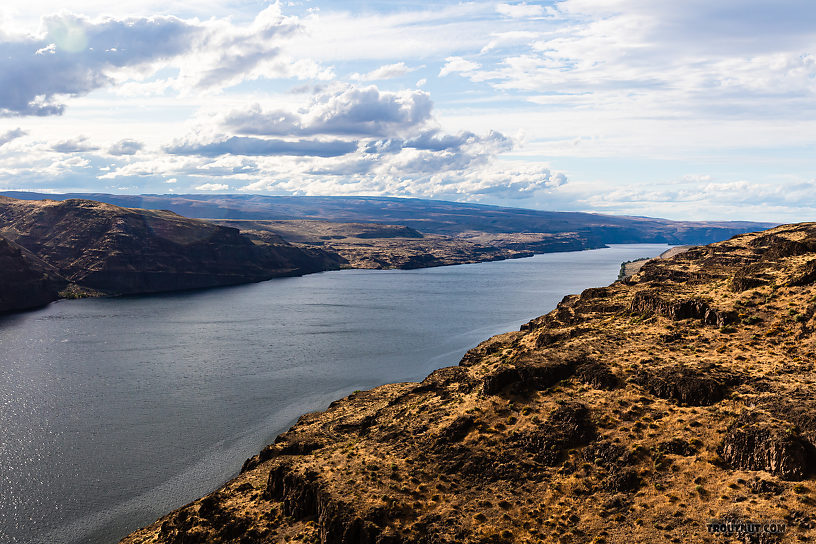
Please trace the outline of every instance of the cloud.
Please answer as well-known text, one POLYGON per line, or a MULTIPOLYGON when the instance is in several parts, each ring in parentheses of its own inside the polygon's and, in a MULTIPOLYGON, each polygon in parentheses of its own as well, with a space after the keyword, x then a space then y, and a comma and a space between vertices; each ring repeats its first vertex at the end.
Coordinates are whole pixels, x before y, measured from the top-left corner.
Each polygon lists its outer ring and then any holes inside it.
POLYGON ((65 106, 61 101, 68 96, 78 96, 108 85, 114 81, 113 73, 122 68, 139 66, 178 55, 189 49, 201 29, 177 19, 168 17, 117 20, 105 19, 94 21, 67 13, 43 18, 46 35, 39 37, 18 37, 0 36, 0 116, 62 114, 65 106))
POLYGON ((329 78, 333 74, 309 59, 295 59, 281 54, 280 45, 301 29, 297 19, 283 16, 277 3, 260 12, 250 24, 239 26, 226 19, 211 19, 204 22, 163 16, 119 19, 107 18, 93 19, 66 13, 45 17, 43 21, 44 33, 38 36, 15 36, 0 33, 0 116, 45 116, 63 114, 67 98, 85 95, 94 90, 124 83, 128 78, 146 79, 167 66, 175 67, 179 74, 169 85, 186 92, 234 85, 242 81, 270 77, 329 78))
MULTIPOLYGON (((614 113, 626 123, 633 118, 720 117, 749 118, 776 117, 801 118, 803 112, 810 116, 814 111, 816 60, 811 51, 816 34, 813 25, 802 22, 816 20, 816 7, 786 0, 772 9, 758 0, 709 2, 694 0, 684 3, 646 2, 639 0, 563 0, 547 10, 548 22, 555 26, 535 39, 525 38, 522 30, 505 34, 518 45, 494 63, 479 69, 461 63, 458 56, 442 70, 446 73, 458 72, 476 82, 486 82, 501 92, 538 93, 530 98, 545 107, 614 113)), ((498 34, 484 49, 483 54, 502 45, 498 34)))
POLYGON ((283 16, 278 3, 269 6, 257 15, 251 24, 246 27, 238 27, 225 20, 213 22, 205 26, 207 32, 203 45, 182 69, 182 78, 186 75, 193 81, 195 87, 201 89, 234 85, 242 81, 268 77, 331 78, 331 70, 323 70, 319 65, 306 59, 296 60, 281 55, 280 47, 283 42, 297 33, 302 27, 296 18, 283 16))
POLYGON ((438 76, 443 77, 453 73, 469 73, 479 69, 481 67, 480 64, 464 59, 461 57, 446 57, 446 63, 440 71, 438 76))
POLYGON ((518 4, 513 4, 501 3, 496 6, 496 11, 502 15, 513 18, 537 17, 544 14, 544 8, 539 5, 530 5, 525 2, 518 4))
POLYGON ((138 141, 131 139, 124 139, 112 145, 108 150, 108 153, 112 155, 134 155, 143 149, 144 144, 138 141))
POLYGON ((164 148, 165 152, 175 155, 197 155, 207 157, 215 157, 225 155, 267 156, 301 156, 332 157, 347 154, 357 150, 357 142, 340 140, 304 140, 290 141, 278 139, 268 139, 249 137, 232 136, 224 139, 206 142, 187 141, 175 143, 164 148))
POLYGON ((512 46, 517 46, 520 44, 531 44, 535 39, 540 37, 540 33, 529 31, 516 30, 516 31, 499 32, 491 34, 491 41, 481 49, 480 54, 483 54, 495 49, 512 46))
POLYGON ((410 68, 403 62, 397 62, 399 63, 390 64, 381 66, 374 70, 365 74, 354 73, 349 77, 352 79, 364 81, 373 81, 397 78, 416 70, 416 68, 410 68))
POLYGON ((206 183, 201 185, 196 186, 195 189, 201 191, 224 191, 229 189, 229 185, 225 184, 210 183, 206 183))
POLYGON ((481 137, 474 133, 469 131, 464 131, 454 135, 450 134, 445 134, 436 129, 425 131, 419 135, 404 142, 402 147, 433 151, 457 150, 467 145, 483 144, 489 144, 494 146, 494 152, 509 151, 513 148, 512 141, 501 133, 492 131, 485 137, 481 137))
POLYGON ((0 135, 0 147, 1 147, 14 140, 21 137, 25 136, 27 133, 20 128, 16 129, 10 130, 0 135))
POLYGON ((99 150, 98 146, 88 143, 88 136, 79 136, 75 138, 59 142, 51 147, 52 150, 61 153, 79 153, 99 150))
POLYGON ((233 111, 224 116, 223 127, 240 134, 278 136, 342 135, 347 136, 391 136, 423 125, 431 119, 432 102, 428 93, 419 90, 392 92, 381 91, 375 86, 364 87, 344 86, 337 89, 320 93, 314 96, 310 104, 297 112, 282 110, 265 111, 257 104, 247 109, 233 111))

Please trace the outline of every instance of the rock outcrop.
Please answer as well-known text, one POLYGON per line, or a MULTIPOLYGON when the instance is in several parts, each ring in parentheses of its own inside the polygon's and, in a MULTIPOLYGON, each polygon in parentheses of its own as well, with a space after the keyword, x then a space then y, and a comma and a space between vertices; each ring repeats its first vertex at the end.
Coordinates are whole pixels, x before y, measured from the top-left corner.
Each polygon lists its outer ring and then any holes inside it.
POLYGON ((306 415, 258 455, 246 461, 240 475, 213 494, 189 504, 124 539, 125 544, 184 542, 287 542, 404 544, 711 542, 709 520, 779 521, 784 533, 730 534, 741 542, 804 542, 816 539, 816 363, 816 284, 810 278, 816 251, 816 224, 808 223, 746 235, 645 264, 639 272, 607 287, 564 298, 555 310, 524 325, 521 330, 493 337, 468 352, 457 366, 438 370, 420 383, 392 384, 356 393, 333 403, 327 410, 306 415))

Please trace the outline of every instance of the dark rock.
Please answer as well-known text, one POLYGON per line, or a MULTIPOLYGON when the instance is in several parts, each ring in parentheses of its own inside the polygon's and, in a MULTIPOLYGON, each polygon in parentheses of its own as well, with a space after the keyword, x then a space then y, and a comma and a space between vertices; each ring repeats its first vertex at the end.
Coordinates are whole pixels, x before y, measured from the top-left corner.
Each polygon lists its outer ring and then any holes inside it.
POLYGON ((749 485, 750 490, 754 493, 759 494, 779 495, 784 491, 784 487, 780 484, 771 480, 756 478, 749 485))
POLYGON ((741 292, 768 284, 770 281, 760 276, 761 269, 760 265, 754 264, 743 267, 736 271, 730 283, 731 289, 736 292, 741 292))
POLYGON ((620 381, 616 375, 610 370, 608 366, 593 359, 587 359, 580 363, 576 366, 575 373, 576 377, 585 383, 597 389, 613 390, 619 386, 620 381))
POLYGON ((793 241, 775 234, 768 234, 756 238, 749 243, 751 247, 766 248, 762 255, 763 260, 776 260, 789 257, 803 255, 816 252, 816 242, 808 240, 800 241, 793 241))
POLYGON ((441 432, 437 442, 444 444, 449 444, 462 441, 474 426, 475 422, 475 418, 471 415, 466 414, 458 417, 445 428, 441 432))
POLYGON ((685 456, 689 456, 696 453, 696 449, 684 439, 680 438, 673 438, 673 439, 660 443, 658 447, 659 451, 665 454, 685 456))
POLYGON ((498 368, 483 378, 483 395, 497 395, 504 392, 519 392, 545 389, 571 376, 575 369, 574 365, 564 361, 550 361, 524 360, 498 368))
POLYGON ((764 470, 785 480, 802 480, 809 472, 806 450, 797 433, 777 422, 760 421, 758 417, 749 417, 737 419, 728 429, 718 450, 720 457, 732 468, 746 470, 764 470))
POLYGON ((692 319, 699 320, 704 324, 720 327, 737 322, 737 313, 730 311, 724 311, 713 308, 706 302, 699 299, 694 299, 667 301, 663 299, 654 291, 638 291, 630 303, 630 312, 641 314, 656 314, 674 320, 692 319))
POLYGON ((302 473, 293 469, 291 464, 283 462, 273 467, 270 471, 263 497, 268 500, 276 500, 282 503, 283 513, 297 520, 315 517, 321 543, 344 544, 381 544, 385 542, 400 542, 393 540, 394 535, 390 535, 384 540, 379 539, 383 533, 382 526, 388 518, 396 516, 397 512, 380 508, 354 508, 342 499, 332 496, 321 483, 319 474, 310 470, 302 473))
POLYGON ((603 482, 603 487, 609 491, 618 492, 631 492, 637 490, 641 485, 641 479, 637 471, 632 468, 623 468, 625 469, 611 471, 609 475, 603 482))
POLYGON ((634 458, 630 451, 626 448, 620 445, 607 441, 599 441, 588 445, 583 452, 583 458, 588 462, 594 463, 600 467, 624 466, 634 463, 634 458))
POLYGON ((534 459, 541 464, 552 466, 560 462, 566 449, 587 444, 596 436, 595 428, 589 416, 589 410, 583 405, 575 403, 561 405, 553 411, 539 429, 515 435, 507 440, 511 445, 533 454, 534 459))
POLYGON ((641 372, 633 378, 633 382, 644 387, 651 393, 660 398, 670 399, 682 404, 697 406, 710 405, 723 399, 728 389, 729 380, 725 377, 717 378, 707 374, 703 374, 685 367, 678 366, 655 370, 646 370, 641 372))
POLYGON ((793 275, 789 281, 788 284, 792 286, 799 286, 810 285, 816 282, 816 260, 811 260, 800 267, 793 275))

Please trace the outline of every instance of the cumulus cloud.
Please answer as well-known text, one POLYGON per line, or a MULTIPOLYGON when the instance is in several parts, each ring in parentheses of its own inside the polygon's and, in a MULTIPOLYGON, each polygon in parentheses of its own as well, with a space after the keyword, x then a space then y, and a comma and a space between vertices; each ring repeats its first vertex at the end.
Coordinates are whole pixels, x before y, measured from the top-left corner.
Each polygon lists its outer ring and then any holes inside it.
POLYGON ((88 136, 78 136, 75 138, 61 141, 53 145, 51 149, 59 153, 79 153, 99 150, 99 147, 90 143, 88 136))
POLYGON ((117 19, 109 18, 93 19, 66 13, 43 18, 44 34, 37 36, 0 34, 0 116, 34 115, 42 116, 63 114, 66 98, 82 95, 138 75, 143 79, 165 66, 174 66, 180 73, 172 83, 178 90, 204 89, 233 85, 241 81, 269 77, 329 78, 332 72, 307 59, 293 59, 280 53, 280 44, 301 29, 297 19, 282 16, 279 5, 268 6, 247 26, 239 26, 227 20, 188 21, 172 17, 129 18, 117 19))
POLYGON ((84 94, 113 82, 113 74, 118 68, 133 67, 178 55, 187 50, 200 32, 199 28, 174 18, 163 18, 115 20, 109 19, 94 21, 68 13, 44 18, 46 31, 44 36, 0 37, 0 116, 61 114, 64 110, 63 97, 84 94))
POLYGON ((391 92, 381 91, 375 86, 364 87, 345 86, 316 94, 309 105, 296 112, 285 110, 264 110, 257 104, 247 109, 233 111, 226 115, 223 122, 225 128, 241 134, 279 136, 309 136, 318 134, 354 136, 387 136, 397 134, 425 124, 431 119, 432 102, 428 93, 418 90, 391 92))
POLYGON ((27 133, 20 128, 10 130, 0 135, 0 147, 1 147, 16 139, 26 135, 27 133))
POLYGON ((131 139, 124 139, 115 143, 108 149, 108 153, 112 155, 134 155, 143 149, 144 144, 138 141, 131 139))
POLYGON ((200 142, 192 141, 184 141, 175 143, 164 148, 165 152, 175 155, 197 155, 207 157, 215 157, 225 155, 265 156, 300 156, 333 157, 350 153, 357 149, 357 143, 353 141, 337 140, 299 140, 291 141, 279 139, 270 139, 249 137, 233 136, 213 141, 200 142))

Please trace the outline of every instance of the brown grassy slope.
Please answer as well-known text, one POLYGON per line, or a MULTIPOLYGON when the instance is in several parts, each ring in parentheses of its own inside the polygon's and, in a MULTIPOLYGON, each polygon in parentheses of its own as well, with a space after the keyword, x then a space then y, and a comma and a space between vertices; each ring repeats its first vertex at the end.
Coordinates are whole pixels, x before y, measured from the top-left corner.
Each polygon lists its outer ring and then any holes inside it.
POLYGON ((816 432, 814 327, 816 320, 816 223, 780 227, 689 250, 670 259, 651 261, 629 280, 564 298, 556 310, 525 325, 521 331, 496 336, 470 351, 458 366, 437 370, 422 382, 387 385, 337 401, 324 412, 303 415, 295 426, 246 464, 241 475, 212 494, 178 510, 124 539, 124 543, 273 542, 374 543, 696 542, 737 541, 710 537, 705 526, 710 519, 782 520, 788 530, 780 537, 765 533, 739 542, 812 541, 816 516, 816 432))

